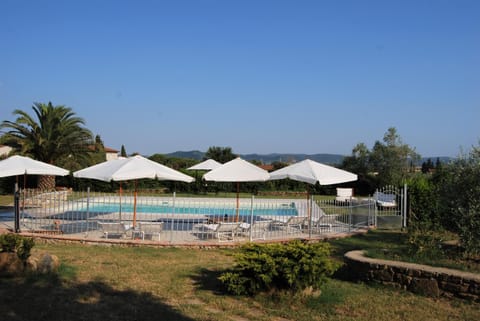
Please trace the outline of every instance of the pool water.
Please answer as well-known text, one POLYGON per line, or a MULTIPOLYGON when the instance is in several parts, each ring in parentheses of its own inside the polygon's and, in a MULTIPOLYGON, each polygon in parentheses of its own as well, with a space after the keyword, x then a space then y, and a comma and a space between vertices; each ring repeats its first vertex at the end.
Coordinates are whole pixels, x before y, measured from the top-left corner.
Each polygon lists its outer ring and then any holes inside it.
MULTIPOLYGON (((183 206, 175 207, 168 205, 143 205, 139 204, 136 209, 138 213, 169 214, 187 214, 210 215, 236 215, 236 208, 228 207, 229 208, 201 207, 189 207, 183 206)), ((253 209, 253 215, 272 216, 290 216, 299 215, 297 210, 292 203, 290 206, 281 206, 259 207, 253 209)), ((106 204, 96 204, 94 203, 89 206, 89 212, 118 212, 120 208, 120 204, 116 203, 106 204)), ((239 208, 239 216, 249 216, 252 214, 250 208, 239 208)), ((133 204, 122 204, 122 212, 133 212, 133 204)), ((86 211, 86 207, 82 210, 86 211)))

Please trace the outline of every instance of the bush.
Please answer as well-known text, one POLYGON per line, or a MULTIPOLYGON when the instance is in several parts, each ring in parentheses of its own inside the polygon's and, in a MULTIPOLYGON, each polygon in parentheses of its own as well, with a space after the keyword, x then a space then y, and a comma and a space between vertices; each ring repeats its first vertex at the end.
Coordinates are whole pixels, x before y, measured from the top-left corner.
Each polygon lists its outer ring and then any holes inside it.
POLYGON ((415 224, 418 222, 427 224, 436 229, 441 229, 441 218, 439 217, 438 204, 438 195, 433 180, 422 174, 410 178, 407 183, 408 185, 408 197, 410 201, 409 204, 410 208, 409 211, 409 224, 415 224))
POLYGON ((34 242, 32 238, 28 238, 15 234, 2 234, 0 237, 0 252, 5 252, 16 253, 19 258, 24 262, 29 258, 31 249, 34 245, 34 242))
POLYGON ((236 266, 230 271, 223 273, 220 277, 221 282, 225 285, 228 292, 237 295, 253 295, 263 291, 280 290, 298 291, 310 288, 316 291, 335 270, 334 264, 330 259, 330 245, 326 243, 309 244, 302 241, 297 240, 284 244, 249 244, 241 248, 240 253, 236 255, 236 266))
POLYGON ((444 253, 442 248, 444 240, 441 232, 434 229, 430 223, 420 222, 416 222, 410 226, 408 231, 407 252, 409 255, 415 258, 426 259, 437 259, 443 257, 444 253))

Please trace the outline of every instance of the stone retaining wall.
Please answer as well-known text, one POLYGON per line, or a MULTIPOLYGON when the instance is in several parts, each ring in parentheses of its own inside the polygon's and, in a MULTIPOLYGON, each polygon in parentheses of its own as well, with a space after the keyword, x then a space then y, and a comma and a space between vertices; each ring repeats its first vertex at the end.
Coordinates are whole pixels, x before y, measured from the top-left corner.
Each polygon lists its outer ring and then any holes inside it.
POLYGON ((393 261, 369 258, 365 257, 363 251, 350 251, 344 256, 349 274, 353 279, 369 282, 376 282, 402 288, 418 294, 434 297, 444 296, 445 297, 457 297, 474 301, 480 302, 480 274, 470 273, 452 269, 434 267, 411 263, 393 261))

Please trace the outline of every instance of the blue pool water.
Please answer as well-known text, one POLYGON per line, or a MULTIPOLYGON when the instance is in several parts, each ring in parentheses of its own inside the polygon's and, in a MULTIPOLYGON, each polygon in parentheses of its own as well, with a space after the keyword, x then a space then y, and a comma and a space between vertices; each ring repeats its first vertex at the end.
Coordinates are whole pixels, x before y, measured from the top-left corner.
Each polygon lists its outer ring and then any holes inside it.
MULTIPOLYGON (((210 215, 217 215, 221 216, 228 215, 236 215, 236 208, 193 207, 189 207, 181 206, 173 208, 171 205, 137 205, 137 213, 170 214, 174 213, 177 214, 187 214, 210 215)), ((299 215, 297 210, 292 203, 290 206, 280 206, 274 207, 274 206, 262 208, 253 208, 253 215, 271 216, 288 216, 299 215)), ((120 208, 120 204, 96 204, 94 203, 89 206, 89 212, 118 212, 120 208)), ((239 208, 239 216, 251 216, 251 208, 239 208)), ((122 204, 122 212, 133 212, 133 204, 122 204)), ((86 208, 82 209, 86 211, 86 208)))

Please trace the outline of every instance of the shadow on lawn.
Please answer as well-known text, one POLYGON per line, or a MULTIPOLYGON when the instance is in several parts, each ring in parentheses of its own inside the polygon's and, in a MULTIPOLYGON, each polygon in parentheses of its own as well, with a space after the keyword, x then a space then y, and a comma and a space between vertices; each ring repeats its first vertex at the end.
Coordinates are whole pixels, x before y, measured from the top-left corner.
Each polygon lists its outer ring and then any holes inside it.
POLYGON ((209 291, 217 295, 226 295, 227 293, 223 284, 219 279, 220 275, 226 271, 217 271, 203 268, 198 270, 196 274, 192 276, 192 280, 194 281, 194 285, 199 289, 209 291))
POLYGON ((170 306, 164 303, 149 293, 115 289, 101 281, 94 281, 86 283, 64 282, 55 275, 29 278, 0 278, 0 319, 4 321, 11 320, 170 320, 191 321, 194 320, 181 314, 170 306))
POLYGON ((406 246, 406 241, 407 235, 405 232, 397 231, 384 231, 378 230, 376 231, 369 231, 364 234, 355 235, 351 237, 337 239, 329 241, 332 247, 332 254, 335 258, 343 260, 343 256, 346 252, 354 250, 363 250, 386 249, 400 248, 406 246))

